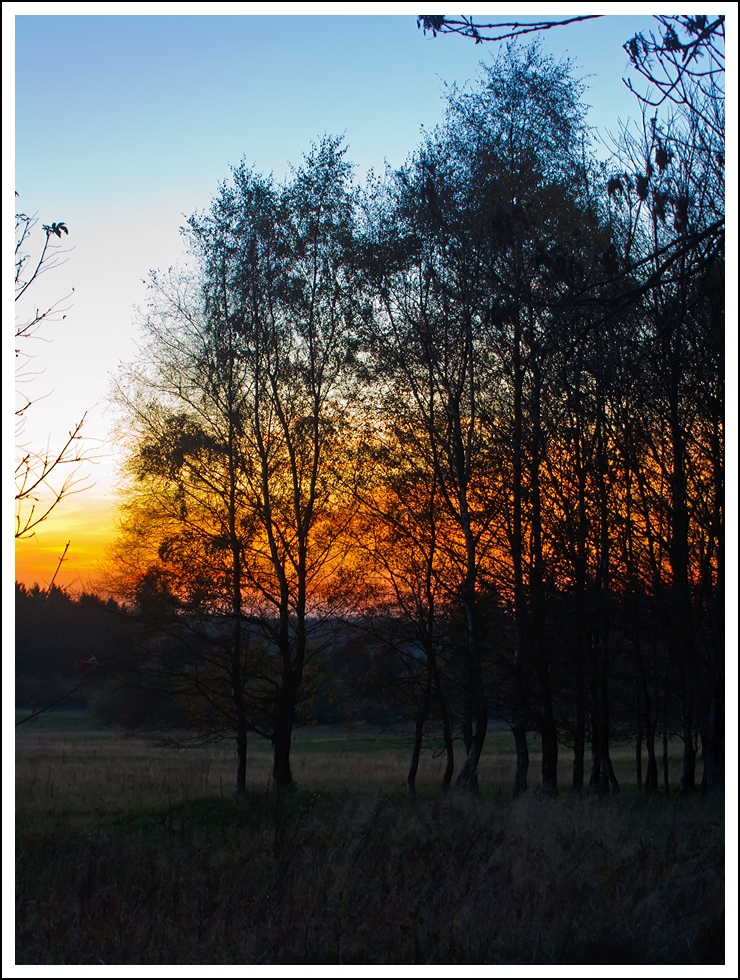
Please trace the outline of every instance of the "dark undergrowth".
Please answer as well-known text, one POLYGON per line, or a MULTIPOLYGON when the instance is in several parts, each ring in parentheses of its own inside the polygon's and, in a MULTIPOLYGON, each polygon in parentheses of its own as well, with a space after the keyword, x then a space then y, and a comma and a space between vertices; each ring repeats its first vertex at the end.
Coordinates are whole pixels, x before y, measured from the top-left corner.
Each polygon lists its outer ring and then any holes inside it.
POLYGON ((553 800, 532 793, 513 803, 502 796, 422 795, 414 801, 399 794, 294 792, 279 799, 265 792, 251 794, 241 803, 211 797, 160 808, 83 815, 67 809, 20 811, 17 830, 17 964, 720 964, 724 962, 724 821, 721 803, 693 798, 597 799, 563 795, 553 800))

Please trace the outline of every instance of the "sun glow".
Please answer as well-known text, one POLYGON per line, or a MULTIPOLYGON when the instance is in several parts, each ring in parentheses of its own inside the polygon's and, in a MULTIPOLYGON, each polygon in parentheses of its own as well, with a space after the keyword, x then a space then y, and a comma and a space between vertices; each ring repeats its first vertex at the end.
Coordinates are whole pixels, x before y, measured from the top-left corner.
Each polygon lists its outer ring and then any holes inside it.
POLYGON ((29 587, 36 583, 42 587, 49 586, 68 540, 70 545, 63 563, 54 580, 55 584, 76 591, 96 589, 108 545, 115 535, 115 500, 110 496, 97 496, 88 493, 75 497, 68 498, 39 527, 33 537, 16 541, 15 556, 15 579, 29 587))

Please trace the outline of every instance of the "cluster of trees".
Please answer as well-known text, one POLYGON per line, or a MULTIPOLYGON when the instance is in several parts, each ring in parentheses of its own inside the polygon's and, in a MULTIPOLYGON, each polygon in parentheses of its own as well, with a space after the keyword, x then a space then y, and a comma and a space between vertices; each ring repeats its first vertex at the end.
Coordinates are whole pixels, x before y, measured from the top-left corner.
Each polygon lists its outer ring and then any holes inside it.
POLYGON ((62 709, 92 707, 100 698, 111 668, 130 661, 135 655, 135 620, 111 598, 104 600, 92 594, 84 593, 76 598, 54 585, 45 590, 16 583, 15 614, 16 708, 28 710, 17 724, 34 719, 45 710, 58 705, 62 709), (106 664, 106 669, 99 670, 100 663, 106 664))
POLYGON ((416 719, 410 790, 425 736, 441 730, 447 755, 445 785, 453 778, 455 738, 466 746, 457 785, 473 788, 490 717, 506 720, 517 744, 516 792, 528 787, 527 732, 541 735, 543 787, 556 793, 559 745, 573 746, 573 787, 584 786, 586 745, 591 745, 590 785, 600 793, 619 789, 608 754, 614 728, 637 737, 639 779, 652 792, 659 786, 655 740, 677 731, 684 740, 683 789, 693 789, 699 738, 707 790, 720 789, 723 777, 723 428, 724 226, 722 101, 698 83, 689 93, 693 102, 624 134, 613 161, 598 166, 590 152, 581 88, 568 71, 535 48, 509 48, 469 90, 451 92, 445 123, 423 141, 404 167, 356 188, 340 140, 326 138, 281 185, 241 165, 188 229, 196 270, 153 275, 141 358, 120 379, 117 392, 130 476, 116 556, 120 588, 151 630, 137 670, 170 690, 200 733, 237 738, 237 791, 244 791, 247 733, 266 735, 274 743, 274 785, 290 786, 290 734, 316 705, 328 652, 353 632, 371 652, 370 675, 385 666, 395 705, 416 719))

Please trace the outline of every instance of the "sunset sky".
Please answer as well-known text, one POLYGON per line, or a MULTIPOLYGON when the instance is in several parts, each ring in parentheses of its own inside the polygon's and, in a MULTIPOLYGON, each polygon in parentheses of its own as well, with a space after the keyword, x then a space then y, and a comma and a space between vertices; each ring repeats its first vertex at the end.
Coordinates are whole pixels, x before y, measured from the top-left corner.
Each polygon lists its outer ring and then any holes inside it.
MULTIPOLYGON (((270 10, 293 11, 292 5, 186 4, 191 16, 157 16, 178 4, 16 4, 4 4, 5 65, 12 78, 13 20, 15 28, 15 177, 9 164, 5 169, 6 200, 17 190, 16 210, 39 214, 39 225, 31 246, 41 244, 41 223, 65 221, 69 229, 67 262, 40 281, 32 301, 38 306, 74 292, 65 321, 46 325, 32 350, 37 375, 25 393, 43 399, 30 410, 23 439, 31 447, 58 446, 86 410, 89 414, 85 429, 98 462, 86 469, 91 487, 63 502, 32 539, 17 544, 16 579, 48 584, 67 540, 72 544, 58 583, 92 589, 113 526, 119 456, 108 438, 113 418, 104 403, 118 365, 135 356, 137 332, 135 307, 146 302, 142 281, 150 270, 185 262, 179 228, 193 211, 207 208, 218 186, 241 159, 280 178, 322 134, 344 134, 359 179, 371 168, 400 165, 417 144, 422 127, 431 128, 443 118, 445 85, 474 79, 478 63, 495 55, 500 45, 476 45, 462 37, 424 37, 415 24, 416 7, 403 4, 332 5, 332 11, 392 11, 396 16, 273 16, 270 10), (200 11, 236 10, 242 6, 265 16, 198 16, 200 11), (122 10, 130 16, 71 16, 122 10), (49 9, 63 16, 24 16, 49 9), (156 16, 136 16, 137 8, 156 16)), ((635 16, 615 16, 549 31, 541 40, 556 57, 569 56, 588 85, 589 120, 605 144, 621 118, 638 115, 638 105, 621 80, 629 68, 622 44, 637 32, 652 27, 644 6, 619 4, 620 11, 634 9, 635 16)), ((5 96, 6 146, 13 137, 12 96, 5 96)), ((301 13, 321 12, 321 5, 302 4, 301 13)), ((528 14, 554 8, 527 4, 528 14)))

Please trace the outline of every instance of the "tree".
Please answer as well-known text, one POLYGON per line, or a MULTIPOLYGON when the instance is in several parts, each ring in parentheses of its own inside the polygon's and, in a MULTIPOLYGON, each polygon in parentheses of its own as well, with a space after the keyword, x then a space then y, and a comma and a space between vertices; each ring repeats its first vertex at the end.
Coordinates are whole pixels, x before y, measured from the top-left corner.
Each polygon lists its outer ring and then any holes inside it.
POLYGON ((429 142, 395 179, 387 213, 376 220, 374 287, 381 299, 373 327, 374 368, 390 388, 384 407, 386 419, 401 408, 404 424, 417 431, 417 451, 421 451, 437 482, 439 495, 455 537, 448 543, 457 581, 454 591, 463 617, 465 642, 459 665, 465 704, 462 723, 467 759, 457 782, 463 786, 475 787, 478 762, 485 737, 488 713, 481 675, 480 641, 476 603, 476 583, 479 572, 480 538, 487 526, 482 460, 485 452, 480 440, 481 427, 477 400, 480 388, 481 350, 474 335, 477 297, 466 237, 464 189, 446 158, 447 148, 429 142))
MULTIPOLYGON (((354 268, 353 203, 349 190, 350 170, 337 140, 325 139, 282 186, 240 167, 233 172, 233 184, 222 186, 208 213, 192 216, 187 233, 200 268, 195 297, 155 305, 154 343, 144 357, 149 371, 139 400, 128 400, 127 420, 135 424, 130 457, 135 472, 135 510, 148 530, 135 576, 140 588, 150 581, 156 602, 176 609, 181 630, 197 630, 197 651, 219 647, 219 655, 198 652, 197 663, 183 661, 189 692, 211 706, 245 749, 247 729, 269 736, 274 746, 273 784, 278 789, 291 786, 290 745, 301 704, 310 694, 309 676, 327 636, 326 618, 343 607, 342 534, 347 519, 338 480, 351 389, 347 383, 357 314, 358 277, 354 268), (143 391, 165 395, 148 403, 143 391), (232 634, 227 645, 224 630, 228 620, 232 634), (205 656, 215 678, 200 664, 205 656)), ((137 518, 126 526, 137 534, 137 518)), ((243 786, 242 761, 237 784, 243 786)))
POLYGON ((137 363, 118 381, 115 399, 123 411, 122 431, 128 448, 127 469, 133 480, 123 506, 117 556, 119 572, 128 600, 135 602, 148 635, 149 654, 140 671, 150 686, 158 685, 187 706, 204 737, 235 736, 237 748, 236 793, 245 792, 248 720, 246 688, 252 679, 247 667, 248 646, 244 610, 244 556, 248 541, 250 505, 242 474, 248 464, 248 450, 241 426, 249 393, 233 329, 222 329, 209 315, 198 277, 172 274, 152 276, 145 328, 148 340, 137 363))
MULTIPOLYGON (((627 550, 634 598, 647 582, 638 585, 632 558, 645 547, 653 562, 652 591, 664 614, 677 695, 681 702, 684 755, 683 789, 692 789, 699 730, 706 732, 705 774, 721 786, 723 694, 722 632, 722 515, 723 469, 721 369, 722 287, 724 243, 724 17, 700 16, 656 16, 656 31, 641 32, 623 45, 632 65, 648 85, 642 93, 626 81, 643 106, 643 134, 625 134, 605 190, 612 201, 613 240, 602 249, 603 275, 587 292, 570 296, 571 307, 594 311, 608 297, 599 322, 585 327, 603 333, 601 342, 611 347, 626 321, 645 324, 644 343, 632 364, 641 372, 650 363, 651 383, 629 407, 606 375, 599 380, 598 464, 593 471, 602 537, 599 548, 603 561, 601 602, 614 603, 613 587, 606 584, 618 565, 613 548, 620 540, 627 550), (635 490, 641 499, 641 522, 647 539, 638 546, 624 531, 622 507, 632 516, 635 490), (606 483, 616 454, 623 454, 622 483, 606 483), (652 432, 646 432, 641 423, 654 411, 652 432), (619 415, 623 419, 620 433, 610 423, 619 415)), ((571 21, 490 24, 432 16, 417 19, 426 32, 462 34, 480 43, 565 24, 571 21)), ((655 723, 655 699, 650 699, 639 640, 634 640, 637 684, 650 727, 655 723)), ((602 679, 591 692, 601 703, 602 720, 594 729, 607 730, 608 699, 603 692, 609 671, 608 658, 593 664, 602 679)), ((660 697, 667 707, 669 675, 666 670, 660 697)), ((606 606, 599 635, 608 637, 606 606)), ((632 396, 638 393, 633 379, 623 377, 632 396)), ((667 746, 668 711, 665 706, 663 729, 667 746)), ((624 577, 612 586, 625 588, 624 577)))
POLYGON ((397 713, 414 716, 414 740, 406 785, 413 796, 422 745, 431 716, 440 719, 446 762, 442 785, 445 790, 451 783, 454 761, 449 683, 444 675, 451 658, 451 612, 457 605, 457 571, 454 559, 456 528, 449 519, 438 487, 438 475, 426 449, 424 433, 398 385, 386 389, 383 377, 366 378, 366 411, 360 447, 353 465, 356 474, 352 490, 358 502, 354 548, 366 577, 367 588, 363 600, 370 634, 395 654, 393 667, 396 674, 400 664, 402 675, 386 685, 393 692, 397 713))
MULTIPOLYGON (((23 442, 24 419, 35 401, 18 391, 21 403, 16 410, 15 524, 15 538, 31 538, 37 527, 48 518, 63 499, 86 488, 86 480, 78 475, 81 464, 90 458, 83 446, 81 433, 86 419, 84 415, 70 430, 68 440, 58 449, 33 449, 23 442)), ((35 256, 29 249, 29 239, 39 219, 22 213, 15 213, 15 303, 29 303, 31 287, 45 274, 61 265, 63 250, 54 240, 69 234, 64 221, 41 226, 45 237, 40 251, 35 256)), ((66 297, 45 309, 33 307, 16 319, 15 331, 16 351, 16 382, 22 384, 30 381, 32 373, 29 368, 31 357, 26 348, 28 341, 38 338, 39 328, 65 312, 66 297)))
POLYGON ((466 649, 459 666, 464 695, 463 731, 468 759, 458 782, 473 786, 489 710, 483 680, 485 639, 481 625, 480 598, 492 583, 493 554, 508 539, 514 584, 495 575, 502 594, 513 594, 518 641, 516 657, 522 720, 515 728, 524 747, 535 695, 537 722, 545 743, 544 783, 554 789, 557 743, 544 630, 539 626, 544 588, 544 545, 539 484, 545 454, 542 395, 548 358, 552 356, 554 310, 563 308, 566 282, 583 290, 594 275, 594 241, 584 209, 586 179, 583 158, 583 113, 577 84, 570 79, 567 66, 553 64, 535 49, 521 52, 513 47, 486 74, 477 90, 452 93, 445 125, 428 138, 406 167, 393 178, 373 217, 376 255, 373 286, 380 299, 374 337, 375 371, 382 378, 388 404, 383 414, 389 428, 399 419, 418 430, 416 449, 435 476, 439 500, 451 528, 443 536, 458 574, 457 594, 465 625, 466 649), (502 513, 510 514, 509 528, 502 534, 502 513), (513 474, 501 462, 514 459, 513 474))
MULTIPOLYGON (((704 749, 704 780, 711 791, 723 783, 723 659, 722 655, 723 561, 723 391, 722 387, 724 304, 724 18, 699 17, 658 17, 659 33, 639 34, 625 45, 632 65, 650 85, 643 94, 633 90, 643 106, 642 131, 623 130, 617 152, 620 166, 630 169, 613 203, 624 223, 627 209, 633 216, 623 246, 632 264, 643 263, 645 285, 638 312, 646 326, 643 356, 650 378, 650 397, 641 414, 651 420, 651 431, 638 433, 632 444, 644 446, 641 489, 665 530, 659 545, 664 561, 653 565, 651 589, 665 624, 668 660, 680 705, 684 756, 681 789, 695 788, 695 760, 700 730, 704 749)), ((652 531, 647 531, 654 551, 659 549, 652 531)))

